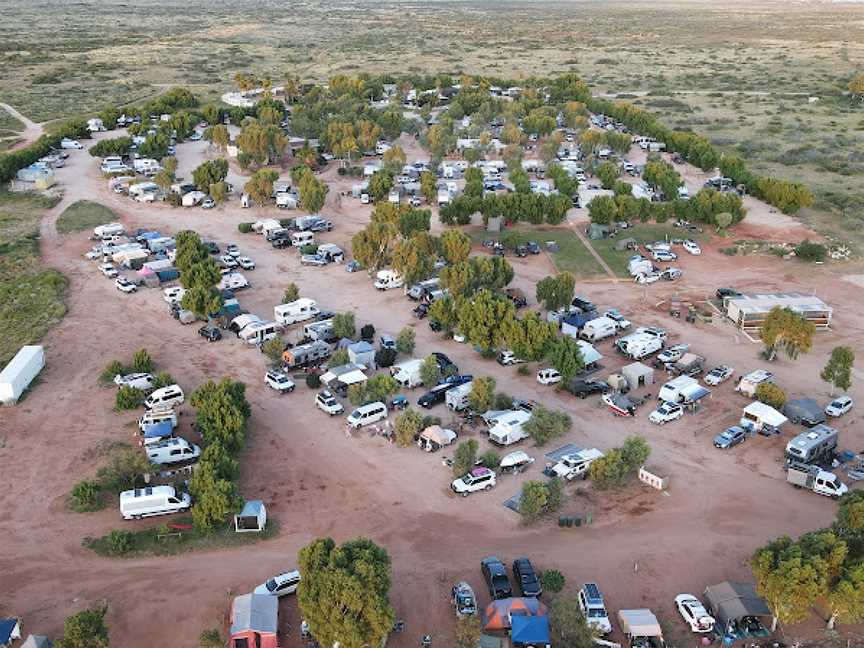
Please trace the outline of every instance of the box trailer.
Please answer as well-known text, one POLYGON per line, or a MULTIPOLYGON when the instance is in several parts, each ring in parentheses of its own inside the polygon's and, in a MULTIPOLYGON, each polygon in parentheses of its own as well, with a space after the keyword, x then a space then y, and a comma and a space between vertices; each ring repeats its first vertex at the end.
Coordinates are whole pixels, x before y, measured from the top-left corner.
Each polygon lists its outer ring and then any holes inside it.
POLYGON ((736 391, 745 395, 751 398, 755 396, 755 392, 758 385, 767 382, 774 382, 774 376, 770 371, 760 369, 749 373, 741 377, 736 387, 736 391))
POLYGON ((320 340, 316 340, 311 343, 300 345, 287 349, 283 352, 283 362, 287 368, 293 368, 302 367, 326 358, 331 354, 331 348, 329 344, 320 340))
POLYGON ((619 625, 630 646, 644 646, 648 648, 662 648, 665 644, 660 625, 655 615, 649 609, 636 609, 628 610, 622 609, 618 611, 619 625))
POLYGON ((19 351, 0 373, 0 403, 9 404, 16 403, 32 381, 41 371, 45 363, 44 348, 39 345, 28 345, 22 347, 19 351))
POLYGON ((606 316, 602 316, 597 318, 587 321, 583 326, 579 336, 585 340, 592 342, 601 340, 608 337, 613 336, 618 332, 618 325, 616 321, 606 316))

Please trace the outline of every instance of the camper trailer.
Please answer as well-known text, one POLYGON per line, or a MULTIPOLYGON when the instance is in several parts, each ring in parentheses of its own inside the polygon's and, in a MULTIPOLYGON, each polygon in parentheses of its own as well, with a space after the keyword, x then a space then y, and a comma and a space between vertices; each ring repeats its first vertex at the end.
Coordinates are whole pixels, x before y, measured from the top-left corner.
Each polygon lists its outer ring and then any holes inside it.
POLYGON ((663 344, 659 337, 646 333, 635 332, 616 341, 616 347, 620 352, 635 360, 644 358, 660 350, 663 344))
POLYGON ((617 612, 621 630, 631 648, 638 646, 645 648, 663 648, 665 644, 660 626, 655 615, 649 609, 636 609, 628 610, 622 609, 617 612))
POLYGON ((774 382, 774 376, 770 371, 760 369, 741 377, 736 387, 736 391, 745 395, 751 398, 755 396, 756 389, 758 385, 764 382, 774 382))
POLYGON ((320 312, 315 301, 308 298, 301 298, 297 300, 286 304, 278 305, 274 307, 274 314, 276 322, 282 325, 287 326, 316 317, 320 312))
POLYGON ((531 414, 523 410, 513 410, 496 419, 495 423, 489 431, 489 439, 492 443, 503 446, 511 445, 528 437, 528 433, 524 428, 524 424, 530 419, 531 414))
POLYGON ((303 329, 304 337, 313 340, 318 340, 327 341, 334 337, 333 324, 333 319, 327 319, 306 324, 303 329))
POLYGON ((237 336, 248 344, 253 345, 259 345, 278 336, 278 325, 274 322, 258 322, 247 325, 237 336))
POLYGON ((412 388, 422 384, 420 369, 424 360, 418 359, 414 359, 397 364, 391 367, 390 371, 393 378, 403 387, 412 388))
POLYGON ((331 353, 331 347, 327 343, 320 340, 316 340, 311 343, 300 345, 287 349, 283 352, 283 363, 288 368, 296 368, 306 366, 328 357, 331 353))
POLYGON ((616 321, 606 316, 601 316, 585 323, 579 335, 581 338, 590 342, 595 342, 616 334, 618 330, 618 325, 616 321))
POLYGON ((688 391, 691 387, 699 384, 696 379, 686 375, 681 375, 665 383, 659 390, 658 397, 660 401, 672 403, 680 403, 686 401, 688 391))
POLYGON ((448 408, 456 412, 464 410, 469 407, 469 396, 473 388, 473 382, 469 381, 448 391, 445 396, 445 402, 448 408))
POLYGON ((379 290, 385 290, 402 287, 404 283, 403 279, 397 271, 390 269, 385 269, 378 272, 374 283, 374 287, 379 290))
POLYGON ((798 435, 788 442, 785 452, 787 463, 796 462, 800 463, 811 464, 832 459, 838 444, 838 431, 834 428, 823 424, 819 424, 798 435))

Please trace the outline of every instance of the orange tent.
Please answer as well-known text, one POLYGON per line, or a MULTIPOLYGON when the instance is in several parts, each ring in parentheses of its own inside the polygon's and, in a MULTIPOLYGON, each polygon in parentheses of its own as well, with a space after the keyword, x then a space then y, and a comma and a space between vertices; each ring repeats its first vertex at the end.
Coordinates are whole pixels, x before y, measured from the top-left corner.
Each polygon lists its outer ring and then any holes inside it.
POLYGON ((485 631, 505 631, 511 629, 511 617, 519 615, 524 616, 547 616, 547 607, 535 598, 509 598, 492 601, 485 609, 483 615, 483 627, 485 631))

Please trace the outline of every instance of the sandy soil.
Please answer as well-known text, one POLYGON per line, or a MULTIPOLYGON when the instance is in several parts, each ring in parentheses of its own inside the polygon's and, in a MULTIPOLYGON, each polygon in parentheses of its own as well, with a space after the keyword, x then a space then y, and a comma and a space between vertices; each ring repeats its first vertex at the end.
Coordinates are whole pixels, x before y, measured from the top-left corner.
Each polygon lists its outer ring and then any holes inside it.
MULTIPOLYGON (((417 355, 440 349, 473 375, 494 374, 501 390, 571 412, 575 427, 563 442, 609 449, 631 434, 644 434, 653 446, 650 464, 671 476, 670 490, 663 494, 637 486, 625 493, 587 492, 568 503, 568 510, 592 510, 595 524, 585 529, 561 529, 551 523, 527 529, 501 502, 518 492, 522 481, 540 477, 544 450, 525 447, 538 461, 523 476, 504 476, 492 492, 463 499, 449 494, 449 473, 438 455, 394 447, 364 431, 346 438, 341 419, 330 419, 312 405, 313 392, 303 386, 281 399, 263 388, 264 357, 234 338, 210 345, 168 316, 158 290, 122 295, 82 255, 89 245, 84 234, 55 239, 49 217, 42 241, 43 259, 69 276, 68 316, 45 340, 48 362, 38 387, 16 408, 4 410, 0 422, 0 470, 9 477, 0 494, 0 573, 4 574, 0 607, 25 619, 26 629, 57 636, 65 615, 96 602, 107 601, 112 640, 130 648, 194 644, 201 629, 222 624, 231 595, 246 592, 271 575, 296 566, 296 551, 315 537, 328 534, 341 541, 363 534, 387 547, 393 562, 392 604, 408 628, 390 644, 397 648, 417 645, 420 634, 431 633, 437 646, 451 645, 453 614, 448 602, 449 585, 464 577, 488 602, 478 568, 479 558, 494 553, 506 561, 528 554, 538 568, 560 568, 573 588, 590 579, 601 583, 611 609, 647 606, 683 630, 673 607, 673 596, 728 578, 748 580, 747 559, 755 547, 780 534, 796 534, 831 523, 837 505, 816 495, 795 491, 784 483, 779 459, 792 428, 781 438, 755 438, 726 453, 711 447, 712 435, 734 421, 747 401, 733 393, 732 383, 718 387, 702 412, 659 429, 646 421, 647 405, 636 419, 615 419, 594 400, 578 401, 480 357, 467 346, 445 341, 411 317, 411 303, 398 291, 378 293, 365 273, 347 274, 340 265, 321 269, 301 267, 295 252, 273 250, 260 236, 238 234, 236 223, 279 212, 275 208, 240 210, 237 201, 211 211, 136 204, 109 191, 93 157, 75 151, 57 176, 68 192, 61 206, 85 196, 114 208, 128 227, 146 226, 174 232, 188 226, 221 243, 235 242, 259 264, 249 277, 253 287, 239 296, 243 307, 267 317, 290 280, 326 309, 355 311, 359 325, 371 321, 379 332, 394 334, 405 325, 417 327, 417 355), (145 346, 189 393, 204 380, 228 375, 246 382, 254 413, 243 461, 242 494, 263 499, 283 530, 277 538, 253 546, 159 558, 102 559, 81 546, 81 538, 154 523, 122 523, 115 507, 87 515, 68 512, 64 501, 73 483, 96 473, 91 449, 102 440, 130 440, 133 415, 112 412, 113 390, 96 385, 99 372, 111 358, 125 358, 145 346)), ((672 343, 686 341, 712 363, 733 364, 739 374, 760 366, 757 348, 724 323, 691 325, 669 317, 655 304, 673 296, 703 300, 720 282, 748 290, 815 290, 836 308, 835 331, 818 334, 813 351, 793 363, 780 359, 772 369, 788 392, 827 400, 827 389, 817 376, 831 347, 862 340, 864 322, 847 287, 826 268, 800 269, 776 258, 730 258, 708 244, 702 257, 682 257, 683 281, 638 288, 627 282, 580 285, 578 289, 602 307, 618 307, 637 325, 667 326, 672 343)), ((323 176, 332 181, 325 212, 337 225, 321 239, 349 247, 350 238, 368 219, 369 208, 338 194, 352 184, 329 170, 323 176)), ((517 284, 533 297, 533 284, 552 270, 550 259, 543 256, 513 260, 517 284)), ((861 449, 864 430, 857 410, 839 422, 843 448, 861 449)), ((290 597, 281 603, 285 647, 299 646, 296 602, 290 597)), ((188 173, 207 153, 205 143, 180 145, 180 168, 188 173)), ((600 344, 605 376, 625 364, 607 341, 600 344)), ((441 405, 433 411, 448 422, 448 411, 441 405)), ((851 395, 864 401, 860 380, 851 395)))
POLYGON ((10 105, 0 102, 0 107, 24 124, 24 130, 16 135, 20 138, 16 143, 9 147, 9 150, 16 150, 27 146, 38 139, 44 132, 43 126, 32 121, 23 115, 10 105))

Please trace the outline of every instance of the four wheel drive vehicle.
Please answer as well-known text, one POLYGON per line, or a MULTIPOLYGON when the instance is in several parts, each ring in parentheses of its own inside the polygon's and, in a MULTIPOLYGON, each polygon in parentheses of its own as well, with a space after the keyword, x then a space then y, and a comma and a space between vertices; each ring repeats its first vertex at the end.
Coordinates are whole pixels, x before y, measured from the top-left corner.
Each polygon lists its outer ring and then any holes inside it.
POLYGON ((505 297, 513 303, 516 309, 517 309, 527 306, 527 299, 522 291, 516 288, 509 288, 504 291, 505 297))
POLYGON ((704 378, 704 383, 710 386, 715 386, 729 379, 734 374, 734 368, 726 365, 719 365, 711 370, 704 378))
POLYGON ((231 268, 237 268, 238 264, 234 256, 227 254, 225 254, 220 257, 219 262, 220 260, 224 267, 231 268))
POLYGON ((506 350, 499 351, 496 358, 497 362, 503 366, 507 366, 526 362, 524 360, 519 358, 511 351, 504 349, 506 350))
POLYGON ((614 321, 616 324, 618 331, 623 331, 631 327, 631 322, 624 317, 620 312, 615 309, 610 309, 603 314, 603 316, 614 321))
POLYGON ((291 247, 291 243, 290 239, 286 238, 277 238, 271 241, 272 247, 276 249, 282 249, 286 248, 291 247))
POLYGON ((289 393, 294 391, 295 387, 294 381, 287 375, 284 372, 276 370, 270 370, 265 375, 265 382, 268 387, 280 393, 289 393))
POLYGON ((386 405, 382 402, 379 401, 370 403, 357 408, 347 417, 347 423, 352 427, 357 429, 363 426, 368 425, 387 418, 388 412, 386 405))
POLYGON ((825 408, 825 412, 828 416, 835 417, 839 417, 850 411, 853 405, 853 400, 848 396, 844 395, 836 398, 825 408))
POLYGON ((649 421, 662 426, 663 425, 668 422, 673 421, 683 416, 684 411, 682 406, 678 404, 666 402, 663 402, 653 411, 649 415, 649 421))
POLYGON ((741 426, 732 426, 714 437, 713 444, 717 449, 728 449, 743 442, 746 438, 746 432, 741 426))
POLYGON ((451 484, 451 488, 455 493, 466 497, 471 493, 483 490, 489 490, 496 485, 496 473, 489 469, 484 467, 478 467, 473 469, 465 475, 455 480, 451 484))
POLYGON ((659 354, 654 361, 654 366, 659 367, 666 364, 678 361, 689 349, 689 344, 679 344, 668 348, 659 354))
POLYGON ((542 594, 542 587, 535 571, 529 559, 525 557, 514 560, 512 568, 514 579, 518 584, 523 597, 530 597, 539 598, 542 594))
POLYGON ((634 279, 635 283, 640 284, 649 284, 657 282, 661 279, 661 273, 657 272, 650 272, 648 273, 640 273, 636 275, 634 279))
POLYGON ((537 382, 543 385, 548 385, 555 384, 561 381, 563 379, 559 371, 553 368, 545 368, 547 369, 542 369, 537 372, 537 382))
POLYGON ((185 294, 185 289, 179 286, 173 286, 163 290, 163 298, 166 303, 171 304, 176 304, 180 302, 185 294))
POLYGON ((454 606, 457 618, 462 618, 476 614, 477 610, 477 604, 476 597, 470 585, 467 582, 461 581, 451 589, 451 596, 454 606))
POLYGON ((126 386, 143 391, 148 391, 153 389, 156 383, 155 378, 149 373, 133 373, 124 375, 118 374, 114 376, 113 383, 119 387, 126 386))
POLYGON ((127 279, 123 277, 118 277, 115 281, 115 288, 120 291, 126 293, 131 293, 137 291, 137 286, 133 283, 127 279))
POLYGON ((670 281, 674 281, 679 279, 683 274, 683 273, 679 268, 670 267, 663 270, 660 274, 660 278, 664 280, 670 281))
POLYGON ((496 556, 489 556, 481 560, 481 572, 487 585, 490 595, 493 599, 504 599, 512 597, 512 588, 504 565, 496 556))
POLYGON ((604 598, 597 584, 588 582, 584 584, 580 590, 578 596, 579 604, 588 624, 594 628, 602 635, 608 635, 612 629, 610 620, 605 605, 604 598))
POLYGON ((268 580, 254 589, 254 594, 280 597, 284 595, 295 593, 301 580, 300 572, 295 570, 277 575, 268 580))
POLYGON ((388 335, 381 335, 379 343, 381 349, 390 349, 395 350, 397 345, 396 340, 388 335))
POLYGON ((236 258, 240 255, 240 250, 238 245, 232 243, 227 245, 226 250, 226 254, 236 258))
POLYGON ((429 354, 434 357, 439 368, 443 372, 449 373, 458 372, 458 366, 451 361, 448 356, 441 352, 436 351, 429 354))
POLYGON ((835 474, 822 470, 817 466, 794 463, 788 466, 787 473, 787 481, 797 488, 806 488, 818 494, 835 498, 839 498, 848 492, 848 487, 840 481, 835 474))
POLYGON ((325 390, 318 393, 315 399, 315 403, 318 408, 332 416, 342 413, 344 409, 341 403, 339 403, 330 391, 325 390))
POLYGON ((693 255, 701 255, 701 249, 699 245, 693 240, 688 239, 683 242, 683 248, 689 253, 693 255))
POLYGON ((540 255, 541 249, 538 243, 534 241, 528 241, 525 246, 530 254, 535 255, 540 255))
POLYGON ((316 266, 324 266, 328 264, 327 260, 323 256, 316 254, 305 254, 301 256, 301 265, 316 266))
POLYGON ((210 342, 214 342, 218 341, 222 339, 222 335, 221 331, 217 326, 211 325, 205 325, 198 330, 198 334, 202 337, 206 339, 210 342))
POLYGON ((242 269, 247 270, 254 270, 256 266, 254 261, 250 258, 246 256, 240 256, 236 258, 237 263, 242 269))
POLYGON ((173 486, 154 486, 121 492, 119 505, 122 517, 126 520, 183 512, 187 511, 191 506, 191 496, 187 493, 177 494, 173 486))
POLYGON ((661 250, 652 250, 652 257, 655 261, 662 262, 667 262, 677 260, 677 254, 669 250, 659 249, 661 250))
POLYGON ((577 308, 584 312, 590 312, 596 310, 596 306, 592 302, 587 299, 580 296, 573 297, 571 304, 572 306, 577 308))
POLYGON ((193 461, 195 461, 200 457, 201 449, 198 445, 191 444, 183 438, 170 438, 147 446, 146 449, 147 458, 151 463, 159 465, 169 465, 193 461))
POLYGON ((597 393, 603 394, 609 391, 610 387, 607 383, 601 381, 587 380, 575 380, 568 389, 574 396, 584 399, 589 395, 597 393))
POLYGON ((176 383, 156 390, 147 397, 144 402, 144 407, 148 410, 161 411, 171 409, 184 403, 184 395, 182 390, 176 383))
POLYGON ((100 272, 105 276, 112 279, 117 278, 119 273, 114 266, 110 263, 104 263, 99 266, 100 272))
POLYGON ((692 632, 697 633, 707 633, 712 631, 716 620, 708 614, 703 604, 694 596, 690 594, 679 594, 675 599, 675 603, 678 610, 684 620, 689 626, 692 632))
POLYGON ((602 452, 595 448, 591 449, 584 449, 574 453, 564 455, 554 464, 548 465, 543 473, 553 477, 559 477, 571 481, 578 478, 586 479, 591 463, 604 456, 602 452))

